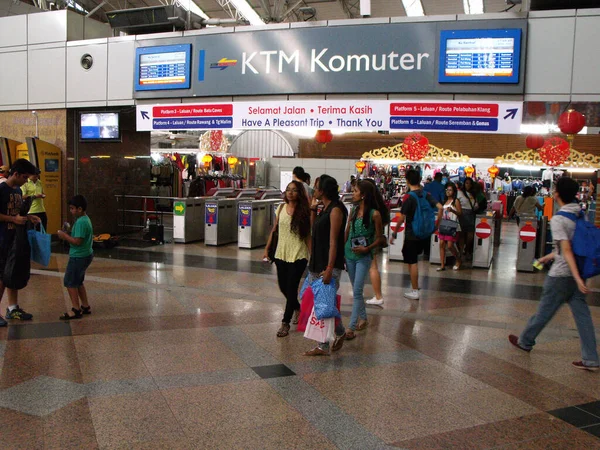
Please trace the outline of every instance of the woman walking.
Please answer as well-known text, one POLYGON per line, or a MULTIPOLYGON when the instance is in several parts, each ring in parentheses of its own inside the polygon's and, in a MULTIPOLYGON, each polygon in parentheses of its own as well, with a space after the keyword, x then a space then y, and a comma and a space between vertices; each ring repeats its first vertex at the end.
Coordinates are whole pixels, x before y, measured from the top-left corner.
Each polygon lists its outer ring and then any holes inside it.
MULTIPOLYGON (((455 264, 452 270, 459 270, 461 265, 461 255, 456 245, 461 230, 459 220, 462 214, 462 209, 460 201, 458 201, 457 196, 458 191, 454 184, 448 183, 445 189, 445 202, 443 206, 443 213, 442 218, 449 222, 454 222, 456 229, 454 234, 450 233, 446 234, 441 233, 443 230, 441 226, 439 230, 440 248, 440 253, 441 267, 436 271, 444 271, 446 260, 446 248, 449 249, 455 258, 455 264)), ((449 227, 448 232, 452 227, 452 223, 448 223, 449 227)))
POLYGON ((462 213, 459 217, 461 231, 459 239, 459 250, 461 255, 467 255, 467 260, 471 255, 472 257, 474 238, 477 204, 474 194, 474 184, 472 178, 467 177, 461 190, 458 191, 457 197, 461 206, 462 213))
MULTIPOLYGON (((335 179, 327 175, 321 175, 315 188, 311 208, 311 221, 312 225, 311 252, 309 267, 309 282, 311 283, 321 276, 324 284, 334 283, 338 289, 341 273, 344 268, 344 231, 347 220, 347 210, 344 204, 339 199, 339 187, 335 179), (323 210, 318 214, 318 203, 322 204, 323 210)), ((345 337, 345 329, 341 320, 335 319, 335 338, 331 350, 336 352, 342 348, 345 337)), ((304 353, 305 356, 320 356, 329 354, 329 342, 323 342, 313 349, 304 353)))
POLYGON ((369 272, 374 252, 384 242, 383 235, 383 228, 381 215, 377 208, 376 187, 371 183, 363 179, 354 187, 352 201, 355 205, 346 229, 345 235, 346 239, 345 250, 346 266, 353 288, 353 305, 349 328, 346 332, 346 341, 356 338, 355 332, 364 330, 368 324, 363 293, 365 280, 369 272))
POLYGON ((517 224, 518 226, 520 223, 520 216, 535 216, 537 210, 543 211, 543 206, 539 202, 535 196, 535 188, 531 186, 526 186, 523 190, 522 195, 516 199, 508 217, 511 218, 515 215, 517 224))
POLYGON ((286 306, 281 326, 277 333, 278 338, 288 336, 290 328, 290 321, 297 324, 300 306, 298 299, 298 292, 300 281, 308 262, 310 239, 310 209, 307 195, 303 184, 297 181, 293 181, 286 187, 284 202, 278 209, 275 223, 265 249, 264 258, 268 258, 269 250, 273 244, 273 233, 278 230, 278 239, 275 258, 279 288, 286 299, 286 306))

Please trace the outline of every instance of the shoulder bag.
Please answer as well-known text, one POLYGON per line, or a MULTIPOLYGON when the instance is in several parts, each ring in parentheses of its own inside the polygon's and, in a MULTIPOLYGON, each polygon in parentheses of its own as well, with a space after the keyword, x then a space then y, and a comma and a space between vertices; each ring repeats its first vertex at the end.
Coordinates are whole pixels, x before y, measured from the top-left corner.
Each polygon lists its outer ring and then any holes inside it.
POLYGON ((285 207, 285 203, 279 207, 277 214, 277 225, 272 232, 271 243, 268 250, 267 255, 270 262, 273 263, 275 260, 275 256, 277 248, 278 242, 278 235, 279 219, 281 212, 281 210, 285 207))

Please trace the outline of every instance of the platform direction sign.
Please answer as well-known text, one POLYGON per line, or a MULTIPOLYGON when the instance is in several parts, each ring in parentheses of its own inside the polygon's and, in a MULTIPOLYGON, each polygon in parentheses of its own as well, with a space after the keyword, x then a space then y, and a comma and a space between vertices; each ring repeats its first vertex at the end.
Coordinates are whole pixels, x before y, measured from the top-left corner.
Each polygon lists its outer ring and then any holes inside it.
POLYGON ((519 102, 503 102, 399 101, 364 99, 348 100, 274 101, 239 102, 209 104, 137 105, 137 131, 168 130, 199 130, 222 129, 255 130, 329 129, 363 131, 425 131, 482 133, 520 134, 523 104, 519 102))

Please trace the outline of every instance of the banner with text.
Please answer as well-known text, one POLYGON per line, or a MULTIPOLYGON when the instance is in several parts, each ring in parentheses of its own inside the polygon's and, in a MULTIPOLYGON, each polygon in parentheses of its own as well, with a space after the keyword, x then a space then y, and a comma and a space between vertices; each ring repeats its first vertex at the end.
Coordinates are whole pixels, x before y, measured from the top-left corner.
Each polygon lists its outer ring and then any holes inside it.
POLYGON ((520 134, 523 104, 518 102, 401 101, 386 100, 325 100, 321 101, 238 102, 211 104, 137 105, 137 131, 168 130, 200 130, 223 129, 252 130, 335 129, 353 131, 431 131, 477 133, 520 134))

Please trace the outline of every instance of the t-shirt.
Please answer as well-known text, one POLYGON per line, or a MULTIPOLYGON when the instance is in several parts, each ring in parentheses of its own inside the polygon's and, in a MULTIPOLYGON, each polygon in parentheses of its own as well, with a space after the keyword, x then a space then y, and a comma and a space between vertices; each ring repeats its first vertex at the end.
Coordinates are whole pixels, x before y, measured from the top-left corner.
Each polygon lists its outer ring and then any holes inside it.
POLYGON ((444 199, 445 191, 444 187, 442 183, 434 180, 430 183, 426 184, 423 190, 428 193, 432 195, 435 200, 440 203, 443 203, 444 199))
MULTIPOLYGON (((43 193, 43 188, 42 184, 40 180, 35 183, 29 179, 21 188, 23 196, 32 197, 43 193)), ((30 214, 34 214, 41 213, 45 212, 45 207, 43 198, 32 198, 32 202, 29 211, 30 214)))
MULTIPOLYGON (((567 262, 561 254, 560 247, 560 241, 568 240, 571 241, 574 236, 576 224, 574 221, 566 217, 554 215, 551 220, 551 228, 553 240, 556 247, 555 252, 555 258, 553 263, 549 272, 549 276, 556 277, 564 277, 573 276, 567 262)), ((582 208, 577 204, 569 204, 562 207, 560 210, 564 212, 578 214, 582 208)))
POLYGON ((463 210, 473 210, 473 208, 476 204, 476 200, 475 199, 471 193, 467 192, 467 196, 462 190, 458 190, 457 198, 459 201, 463 210))
POLYGON ((304 187, 306 191, 306 193, 309 198, 312 198, 314 190, 308 184, 304 182, 302 182, 304 187))
POLYGON ((528 197, 519 196, 515 201, 514 207, 518 215, 535 215, 536 211, 536 206, 538 202, 537 198, 532 196, 528 197))
POLYGON ((73 257, 82 258, 87 257, 93 254, 92 243, 93 245, 93 229, 91 221, 87 215, 85 215, 78 218, 73 225, 72 236, 74 238, 82 238, 82 244, 77 246, 71 244, 70 247, 69 257, 73 257))
POLYGON ((405 218, 405 240, 419 240, 415 235, 412 228, 412 224, 416 210, 418 205, 417 201, 412 194, 413 193, 420 197, 426 194, 426 198, 434 210, 436 210, 438 202, 433 198, 431 194, 427 193, 423 193, 421 189, 412 191, 409 195, 407 199, 403 203, 401 209, 401 213, 405 218))
MULTIPOLYGON (((0 214, 11 216, 16 216, 20 214, 26 215, 26 211, 21 211, 23 207, 22 192, 19 187, 12 188, 6 183, 0 183, 0 214)), ((17 225, 7 222, 0 222, 0 245, 3 245, 5 241, 7 242, 11 242, 15 234, 17 225)))

